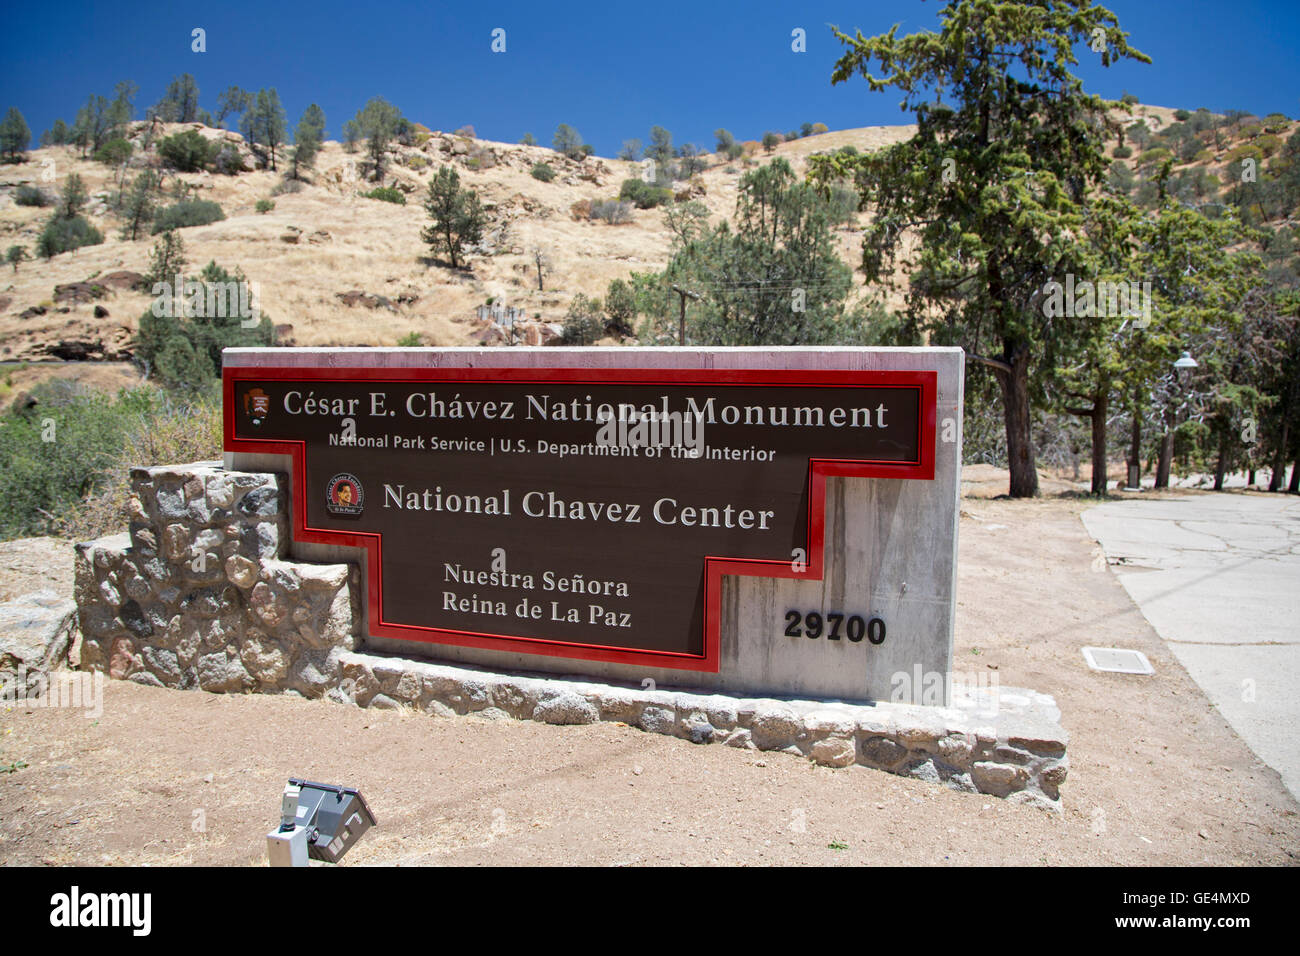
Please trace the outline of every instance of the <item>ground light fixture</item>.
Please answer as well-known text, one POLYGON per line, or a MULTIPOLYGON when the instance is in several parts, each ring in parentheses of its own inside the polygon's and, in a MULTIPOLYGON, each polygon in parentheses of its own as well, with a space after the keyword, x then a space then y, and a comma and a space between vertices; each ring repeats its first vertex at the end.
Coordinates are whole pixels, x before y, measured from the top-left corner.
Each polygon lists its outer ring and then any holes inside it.
POLYGON ((283 791, 280 827, 267 834, 268 861, 271 867, 309 866, 309 858, 336 864, 376 821, 360 792, 354 788, 318 783, 291 778, 283 791))

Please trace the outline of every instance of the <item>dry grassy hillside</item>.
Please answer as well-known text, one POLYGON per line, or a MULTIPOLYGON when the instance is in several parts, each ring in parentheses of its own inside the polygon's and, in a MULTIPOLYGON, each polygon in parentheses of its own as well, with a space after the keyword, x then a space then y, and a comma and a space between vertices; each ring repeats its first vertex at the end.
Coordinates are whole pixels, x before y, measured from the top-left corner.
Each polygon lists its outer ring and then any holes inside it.
MULTIPOLYGON (((259 291, 261 308, 284 330, 283 340, 301 345, 391 345, 415 331, 427 345, 466 345, 484 341, 475 308, 492 299, 551 323, 562 320, 575 293, 602 297, 610 280, 666 265, 671 241, 662 209, 634 210, 632 223, 615 226, 571 216, 574 203, 613 198, 624 179, 639 174, 638 164, 594 157, 575 162, 543 147, 490 142, 419 128, 418 146, 393 146, 383 184, 406 192, 409 204, 401 206, 360 196, 377 185, 357 177, 364 156, 327 142, 301 191, 272 196, 285 171, 254 171, 233 175, 164 172, 166 192, 180 179, 223 207, 225 221, 180 230, 192 271, 208 261, 243 270, 259 291), (463 184, 477 191, 489 211, 490 225, 464 271, 430 263, 419 233, 428 220, 422 206, 427 184, 440 165, 451 163, 459 169, 463 184), (554 266, 539 292, 531 251, 541 246, 554 266), (556 170, 554 182, 543 183, 529 174, 543 160, 556 170), (353 290, 382 298, 347 302, 339 296, 353 290), (274 211, 258 215, 255 203, 274 197, 274 211)), ((121 240, 119 217, 107 207, 120 171, 81 157, 73 146, 32 150, 24 164, 0 167, 0 251, 15 243, 32 249, 49 210, 15 204, 16 187, 27 183, 56 192, 73 171, 83 177, 92 197, 87 217, 105 235, 105 243, 0 271, 0 361, 41 361, 57 343, 102 343, 104 356, 125 358, 149 295, 118 288, 100 302, 55 301, 54 287, 122 271, 145 272, 154 239, 121 240)), ((891 126, 830 132, 780 144, 772 155, 787 158, 801 176, 810 154, 851 145, 864 152, 906 139, 915 127, 891 126)), ((770 156, 761 151, 733 163, 715 161, 691 183, 677 183, 677 190, 706 204, 714 220, 732 215, 745 163, 765 162, 770 156)), ((1236 128, 1202 135, 1212 152, 1176 168, 1201 165, 1225 176, 1230 150, 1246 141, 1236 128)), ((1177 123, 1174 109, 1135 104, 1131 113, 1115 113, 1125 127, 1142 120, 1157 135, 1177 123)), ((861 229, 844 227, 838 233, 844 261, 858 264, 861 229)), ((140 150, 145 123, 131 129, 137 148, 128 177, 146 163, 158 165, 157 152, 140 150)), ((255 165, 238 134, 195 126, 205 137, 230 141, 255 165)), ((174 125, 154 128, 157 139, 189 127, 174 125)), ((887 304, 901 304, 896 290, 887 304)), ((1139 152, 1127 164, 1138 168, 1139 152)), ((859 284, 854 295, 870 293, 859 284)))
MULTIPOLYGON (((662 209, 635 210, 629 225, 574 220, 569 211, 577 201, 612 199, 624 179, 638 174, 637 164, 594 157, 576 163, 546 148, 487 142, 430 131, 419 146, 393 148, 384 183, 408 193, 406 207, 360 196, 375 185, 357 178, 362 156, 333 141, 325 144, 309 182, 300 192, 274 196, 275 210, 259 215, 254 208, 283 179, 283 172, 257 171, 228 176, 212 173, 166 173, 166 189, 178 178, 198 188, 197 197, 220 203, 226 220, 180 231, 192 269, 212 259, 226 268, 240 267, 259 289, 261 307, 275 323, 292 325, 292 342, 301 345, 390 345, 414 331, 429 345, 471 345, 480 326, 475 308, 492 298, 549 321, 561 321, 574 294, 603 295, 609 280, 665 266, 671 244, 662 209), (421 203, 433 172, 444 163, 456 163, 463 184, 477 191, 492 220, 466 271, 429 263, 419 233, 428 220, 421 203), (555 266, 539 292, 530 249, 544 248, 555 266), (387 298, 391 306, 345 305, 338 294, 356 290, 387 298), (531 177, 530 168, 544 160, 558 173, 550 184, 531 177)), ((54 302, 54 286, 124 270, 146 272, 153 237, 126 242, 105 200, 117 189, 114 169, 80 157, 73 146, 33 150, 24 164, 0 168, 0 244, 33 247, 49 210, 15 205, 12 193, 24 182, 56 191, 73 171, 83 177, 92 198, 87 218, 105 235, 104 243, 21 265, 0 275, 0 360, 40 360, 59 341, 100 341, 108 354, 129 348, 138 318, 151 301, 147 294, 120 289, 97 303, 54 302), (45 314, 20 316, 32 306, 44 306, 45 314), (109 316, 94 317, 96 304, 109 316)), ((908 137, 913 127, 880 127, 825 133, 778 146, 773 155, 786 157, 801 175, 808 154, 849 144, 866 151, 908 137)), ((693 192, 715 218, 732 215, 743 161, 715 164, 699 176, 693 192)), ((840 230, 845 259, 856 262, 860 238, 855 229, 840 230)), ((237 134, 197 127, 208 137, 239 141, 237 134)), ((158 131, 159 138, 187 127, 169 126, 158 131)), ((156 159, 137 150, 134 164, 156 159)))

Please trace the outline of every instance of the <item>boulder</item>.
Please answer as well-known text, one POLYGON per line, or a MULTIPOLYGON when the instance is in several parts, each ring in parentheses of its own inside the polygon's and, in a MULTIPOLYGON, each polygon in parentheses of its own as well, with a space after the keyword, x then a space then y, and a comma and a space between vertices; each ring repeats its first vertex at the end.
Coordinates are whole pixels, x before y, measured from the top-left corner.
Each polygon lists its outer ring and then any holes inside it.
POLYGON ((53 298, 56 303, 65 304, 70 302, 76 304, 84 303, 105 297, 109 294, 108 289, 100 283, 86 282, 73 282, 54 286, 53 298))
POLYGON ((351 290, 346 292, 336 293, 336 297, 349 307, 361 305, 373 310, 381 307, 393 311, 397 311, 390 299, 384 296, 357 290, 351 290))
POLYGON ((106 348, 102 341, 74 340, 62 340, 56 343, 44 345, 39 348, 39 352, 67 361, 126 361, 132 358, 128 350, 106 348))
POLYGON ((60 665, 66 663, 77 628, 77 606, 73 600, 61 597, 52 589, 41 589, 0 604, 0 673, 5 679, 21 670, 25 672, 28 687, 39 686, 36 681, 60 665))
POLYGON ((127 270, 119 270, 99 277, 94 281, 98 284, 115 291, 129 290, 144 291, 149 291, 146 277, 140 273, 127 270))

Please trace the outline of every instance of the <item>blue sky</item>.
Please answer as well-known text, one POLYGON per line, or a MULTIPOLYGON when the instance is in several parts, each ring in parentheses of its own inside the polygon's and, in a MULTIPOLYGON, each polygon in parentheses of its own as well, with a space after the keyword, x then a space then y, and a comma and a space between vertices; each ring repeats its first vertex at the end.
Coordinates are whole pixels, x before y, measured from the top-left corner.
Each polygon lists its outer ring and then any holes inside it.
MULTIPOLYGON (((6 10, 0 35, 0 110, 18 105, 36 137, 59 116, 70 122, 90 91, 109 95, 119 78, 139 84, 138 110, 158 100, 172 76, 190 71, 199 83, 201 105, 210 109, 225 86, 277 87, 292 128, 306 105, 317 101, 326 112, 329 138, 373 95, 383 95, 414 120, 444 131, 471 123, 482 138, 514 142, 528 131, 548 146, 557 123, 570 122, 601 155, 614 155, 625 138, 646 139, 653 123, 670 128, 677 143, 691 141, 712 149, 712 130, 724 125, 742 140, 820 120, 833 129, 905 122, 897 92, 870 93, 862 79, 832 87, 828 79, 841 49, 826 24, 871 35, 900 22, 900 34, 937 26, 937 0, 873 0, 869 2, 752 2, 564 3, 321 2, 281 7, 267 2, 121 2, 24 4, 6 10), (791 29, 807 31, 807 53, 791 53, 791 29), (191 29, 205 29, 207 52, 191 52, 191 29), (506 30, 506 53, 491 52, 492 29, 506 30)), ((1116 98, 1125 90, 1152 104, 1300 114, 1300 59, 1293 44, 1300 33, 1300 4, 1292 0, 1217 2, 1206 0, 1111 0, 1107 5, 1153 63, 1102 68, 1086 55, 1078 68, 1088 90, 1116 98)))

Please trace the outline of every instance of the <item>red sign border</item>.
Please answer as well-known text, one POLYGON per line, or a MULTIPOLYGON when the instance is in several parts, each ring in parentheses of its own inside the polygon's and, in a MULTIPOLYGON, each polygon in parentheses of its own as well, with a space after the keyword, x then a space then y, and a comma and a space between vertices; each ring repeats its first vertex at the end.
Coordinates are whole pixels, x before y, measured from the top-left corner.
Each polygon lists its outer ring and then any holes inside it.
POLYGON ((937 413, 937 372, 930 370, 613 368, 454 367, 296 366, 236 366, 223 369, 224 449, 231 452, 287 454, 291 457, 292 537, 300 541, 360 547, 367 553, 368 633, 380 637, 587 660, 716 673, 719 669, 721 580, 724 575, 822 580, 824 574, 825 482, 827 476, 934 480, 937 413), (716 385, 914 388, 920 390, 918 461, 905 463, 850 459, 809 459, 808 561, 801 572, 790 561, 705 556, 704 643, 700 655, 426 627, 385 622, 382 616, 382 534, 336 531, 306 527, 305 440, 236 439, 234 389, 236 381, 328 381, 342 378, 363 382, 492 382, 615 385, 623 384, 716 385))

